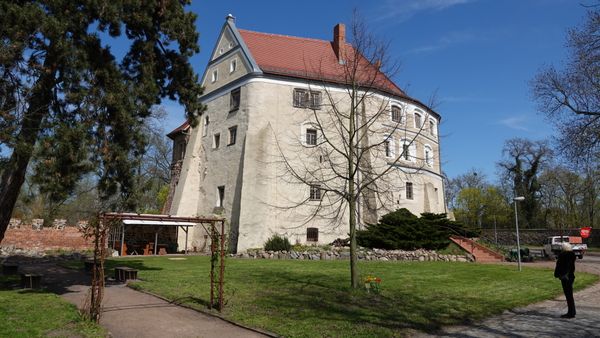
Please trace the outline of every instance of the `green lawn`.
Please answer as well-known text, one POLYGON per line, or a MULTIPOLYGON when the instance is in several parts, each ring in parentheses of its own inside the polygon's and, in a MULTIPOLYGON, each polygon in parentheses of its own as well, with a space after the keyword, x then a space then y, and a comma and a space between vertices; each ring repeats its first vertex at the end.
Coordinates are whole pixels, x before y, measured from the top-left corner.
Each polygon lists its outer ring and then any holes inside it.
MULTIPOLYGON (((361 262, 359 266, 363 275, 372 274, 382 279, 380 296, 349 289, 349 263, 345 261, 245 260, 228 258, 226 270, 226 306, 223 313, 226 317, 253 327, 262 328, 287 337, 374 337, 401 336, 406 327, 429 331, 444 325, 462 323, 480 319, 509 309, 556 296, 561 293, 560 283, 554 278, 551 270, 528 268, 519 273, 514 266, 432 262, 413 263, 405 262, 361 262)), ((125 265, 138 268, 141 280, 132 286, 143 289, 192 306, 205 308, 209 293, 209 261, 207 257, 191 256, 184 260, 170 260, 166 257, 116 259, 108 262, 108 266, 125 265)), ((575 287, 580 289, 596 281, 599 277, 578 272, 575 287)))
POLYGON ((41 291, 13 290, 13 286, 19 283, 19 276, 0 276, 0 337, 70 337, 105 337, 106 335, 103 329, 96 325, 81 319, 75 306, 63 300, 57 295, 41 291))

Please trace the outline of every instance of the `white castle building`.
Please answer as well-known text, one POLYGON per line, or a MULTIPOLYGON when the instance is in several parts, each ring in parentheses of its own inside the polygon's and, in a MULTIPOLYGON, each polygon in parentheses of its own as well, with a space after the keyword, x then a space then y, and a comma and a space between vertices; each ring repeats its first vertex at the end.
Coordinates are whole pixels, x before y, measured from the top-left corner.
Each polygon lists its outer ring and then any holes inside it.
MULTIPOLYGON (((168 212, 173 215, 188 216, 222 215, 229 221, 231 250, 238 251, 260 247, 274 234, 285 236, 293 243, 326 244, 338 238, 348 238, 348 210, 342 203, 335 204, 343 194, 338 190, 346 184, 323 172, 341 163, 342 172, 348 168, 340 159, 345 145, 343 138, 333 138, 327 134, 338 129, 339 125, 323 123, 333 110, 343 110, 350 106, 348 81, 344 80, 343 70, 355 49, 346 42, 344 25, 338 24, 334 29, 333 41, 329 41, 262 33, 238 29, 232 16, 228 15, 202 79, 205 90, 201 100, 207 107, 196 128, 185 123, 168 135, 174 142, 173 152, 174 172, 168 212)), ((361 195, 357 212, 359 228, 388 212, 405 207, 418 216, 422 212, 446 213, 440 162, 439 126, 440 116, 426 105, 408 96, 379 70, 379 63, 360 66, 366 75, 375 74, 370 95, 361 102, 357 125, 384 110, 370 126, 373 132, 363 134, 358 145, 374 146, 360 162, 373 171, 359 178, 366 180, 389 167, 389 173, 377 180, 378 189, 366 189, 361 195)), ((200 249, 206 245, 206 234, 200 226, 190 231, 192 245, 200 249)), ((184 246, 185 233, 179 235, 179 249, 184 246)))

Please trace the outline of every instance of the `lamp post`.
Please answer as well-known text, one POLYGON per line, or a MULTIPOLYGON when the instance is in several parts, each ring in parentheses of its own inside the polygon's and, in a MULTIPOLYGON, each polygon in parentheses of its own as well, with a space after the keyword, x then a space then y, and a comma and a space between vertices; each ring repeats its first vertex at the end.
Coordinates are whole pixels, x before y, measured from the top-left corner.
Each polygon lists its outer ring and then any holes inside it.
POLYGON ((519 230, 518 221, 517 202, 523 201, 525 199, 523 196, 519 196, 513 198, 515 213, 516 232, 517 246, 518 264, 518 268, 520 272, 521 270, 521 262, 520 247, 519 230))

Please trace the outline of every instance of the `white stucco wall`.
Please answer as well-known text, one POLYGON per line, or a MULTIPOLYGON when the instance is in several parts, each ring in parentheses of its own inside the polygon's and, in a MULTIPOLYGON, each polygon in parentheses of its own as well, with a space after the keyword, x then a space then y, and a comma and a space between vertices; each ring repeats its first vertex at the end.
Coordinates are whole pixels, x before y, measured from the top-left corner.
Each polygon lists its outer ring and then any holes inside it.
MULTIPOLYGON (((319 228, 319 244, 329 243, 335 239, 347 236, 347 208, 342 211, 334 223, 328 215, 334 208, 326 208, 318 216, 310 217, 318 201, 309 201, 297 207, 292 207, 307 197, 308 187, 292 180, 282 163, 282 154, 297 167, 305 165, 313 166, 317 163, 315 149, 305 149, 299 143, 302 136, 302 124, 313 120, 312 110, 292 107, 292 90, 307 85, 301 82, 277 81, 256 78, 241 84, 241 102, 239 111, 229 112, 229 91, 221 93, 206 103, 208 108, 206 114, 210 120, 207 134, 203 137, 203 119, 198 127, 192 129, 181 177, 174 199, 172 213, 179 215, 192 215, 209 216, 216 213, 227 217, 235 238, 238 234, 237 249, 242 250, 262 246, 267 238, 276 233, 287 237, 293 242, 306 243, 306 228, 313 227, 319 228), (216 208, 217 186, 225 186, 225 196, 223 209, 216 208), (237 142, 233 145, 227 146, 227 133, 230 126, 237 126, 237 142), (213 138, 216 132, 221 134, 221 143, 219 149, 213 149, 213 138)), ((415 139, 417 158, 422 153, 424 144, 430 145, 434 153, 433 167, 426 166, 421 157, 411 161, 400 161, 390 176, 393 182, 385 196, 377 204, 379 211, 377 216, 389 211, 404 207, 416 214, 424 212, 445 212, 444 199, 440 174, 437 134, 430 135, 414 128, 411 113, 414 107, 403 102, 407 114, 406 125, 394 131, 395 153, 399 155, 402 150, 399 140, 403 138, 415 139), (405 182, 412 182, 414 199, 406 200, 405 182)), ((190 234, 190 243, 202 248, 205 234, 202 228, 198 228, 190 234)), ((385 166, 388 160, 375 156, 371 159, 376 166, 385 166)), ((378 128, 389 129, 393 123, 382 121, 378 128)), ((389 98, 379 97, 373 100, 382 103, 389 98)), ((180 232, 180 248, 183 247, 184 234, 180 232)), ((340 100, 344 93, 337 93, 340 100)))

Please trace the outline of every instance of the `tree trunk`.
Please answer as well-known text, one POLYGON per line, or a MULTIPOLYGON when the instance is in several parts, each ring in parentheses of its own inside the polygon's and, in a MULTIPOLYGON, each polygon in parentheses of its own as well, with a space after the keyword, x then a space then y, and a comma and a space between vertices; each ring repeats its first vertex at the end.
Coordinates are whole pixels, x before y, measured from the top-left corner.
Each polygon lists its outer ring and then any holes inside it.
POLYGON ((360 282, 359 273, 357 265, 358 258, 357 255, 356 226, 356 205, 355 200, 351 194, 349 209, 350 237, 350 259, 351 281, 351 286, 356 289, 360 286, 360 282))
MULTIPOLYGON (((55 84, 55 69, 48 72, 39 79, 32 93, 31 99, 29 103, 29 107, 24 116, 19 133, 16 139, 16 145, 14 148, 9 161, 2 175, 0 183, 0 244, 2 241, 10 221, 11 216, 22 186, 24 182, 28 165, 33 154, 34 147, 37 140, 41 124, 48 111, 52 98, 52 90, 55 84)), ((45 64, 51 63, 47 57, 45 64)))
POLYGON ((358 259, 357 254, 356 231, 356 214, 355 177, 354 172, 356 163, 354 163, 354 157, 355 146, 354 142, 355 134, 355 117, 356 111, 354 97, 352 97, 352 102, 349 126, 349 132, 348 171, 349 169, 348 178, 348 183, 349 220, 350 252, 351 288, 359 288, 359 274, 357 264, 358 259))

